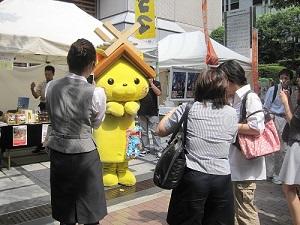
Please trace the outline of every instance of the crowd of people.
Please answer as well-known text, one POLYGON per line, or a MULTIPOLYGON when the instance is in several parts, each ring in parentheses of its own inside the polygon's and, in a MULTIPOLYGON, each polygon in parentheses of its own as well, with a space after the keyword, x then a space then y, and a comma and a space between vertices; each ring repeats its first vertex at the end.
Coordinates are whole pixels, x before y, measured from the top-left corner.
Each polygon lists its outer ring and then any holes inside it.
MULTIPOLYGON (((279 73, 280 84, 270 88, 267 94, 263 105, 258 95, 251 91, 243 69, 236 61, 230 60, 221 64, 218 68, 201 72, 196 83, 195 100, 188 116, 186 149, 187 168, 181 182, 172 192, 167 219, 168 223, 172 225, 187 224, 194 224, 211 225, 215 224, 238 225, 256 225, 260 224, 257 210, 254 203, 256 187, 256 183, 261 180, 266 180, 267 176, 275 183, 283 183, 282 188, 287 201, 291 217, 294 225, 300 225, 300 202, 296 191, 300 184, 300 158, 299 154, 300 130, 300 110, 298 106, 293 111, 290 83, 292 77, 289 70, 284 70, 279 73), (268 156, 264 156, 249 160, 243 155, 235 137, 240 134, 255 135, 260 135, 265 127, 265 115, 264 110, 271 114, 276 125, 277 131, 281 135, 284 129, 286 138, 281 139, 281 151, 268 156), (241 121, 241 105, 245 97, 245 102, 247 119, 246 123, 241 121), (267 174, 267 166, 271 168, 267 174)), ((162 136, 172 133, 184 111, 187 104, 183 104, 165 116, 158 125, 157 133, 162 136)), ((297 69, 297 84, 300 88, 300 73, 297 69)))
MULTIPOLYGON (((284 70, 279 73, 280 83, 270 88, 267 93, 263 104, 257 94, 251 91, 243 68, 235 60, 229 60, 215 68, 201 71, 195 84, 194 100, 188 115, 186 142, 186 159, 187 163, 184 175, 178 186, 173 189, 168 209, 167 222, 171 225, 197 224, 206 225, 256 225, 260 224, 257 210, 254 203, 257 182, 261 180, 273 179, 274 183, 283 182, 282 186, 294 225, 300 225, 300 202, 296 191, 300 183, 300 109, 297 104, 295 110, 291 100, 290 82, 292 78, 289 70, 284 70), (265 116, 263 109, 268 110, 273 116, 279 134, 283 134, 281 150, 273 155, 248 160, 242 153, 236 141, 239 134, 260 135, 264 129, 265 116), (241 104, 247 95, 246 108, 247 122, 241 122, 241 104)), ((71 45, 67 58, 69 71, 66 77, 48 82, 46 71, 51 71, 51 81, 53 77, 55 68, 45 67, 46 84, 36 90, 34 82, 31 86, 32 93, 36 98, 40 96, 41 103, 45 103, 47 111, 51 120, 52 130, 47 146, 49 148, 51 165, 50 176, 52 213, 54 219, 58 220, 61 225, 84 224, 97 224, 107 213, 103 182, 100 175, 102 165, 92 137, 91 130, 100 126, 106 107, 106 97, 103 89, 87 82, 86 78, 92 73, 96 60, 95 47, 86 39, 79 39, 71 45), (40 89, 44 91, 44 95, 38 95, 40 89)), ((144 154, 152 149, 159 159, 162 149, 159 137, 172 134, 185 110, 186 104, 182 104, 170 112, 159 121, 157 103, 157 98, 161 93, 160 83, 151 79, 149 83, 150 90, 147 96, 141 102, 141 109, 139 113, 139 122, 144 130, 143 134, 144 154), (154 147, 150 146, 149 131, 153 136, 154 147)), ((298 71, 297 83, 300 88, 300 71, 298 71)))

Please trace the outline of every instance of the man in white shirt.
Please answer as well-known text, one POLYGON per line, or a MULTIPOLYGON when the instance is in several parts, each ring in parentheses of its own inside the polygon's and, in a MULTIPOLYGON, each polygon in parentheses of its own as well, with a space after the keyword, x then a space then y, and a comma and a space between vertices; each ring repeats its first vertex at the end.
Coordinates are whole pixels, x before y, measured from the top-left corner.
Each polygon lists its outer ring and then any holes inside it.
MULTIPOLYGON (((289 91, 291 95, 290 81, 292 80, 293 76, 292 70, 284 69, 279 72, 278 76, 280 81, 280 83, 273 86, 269 88, 266 94, 264 104, 264 108, 268 110, 274 116, 274 120, 279 136, 281 137, 282 132, 285 125, 286 124, 284 107, 280 99, 279 94, 280 90, 284 89, 289 91)), ((276 184, 281 184, 278 177, 284 157, 284 144, 281 139, 281 150, 278 152, 266 157, 267 175, 268 179, 272 179, 272 182, 276 184)))
POLYGON ((32 94, 36 99, 39 98, 40 98, 40 102, 39 107, 41 112, 44 111, 46 111, 46 105, 45 94, 45 90, 47 83, 53 79, 55 73, 55 69, 53 66, 49 65, 48 64, 45 68, 45 80, 41 82, 36 86, 35 82, 32 82, 31 85, 31 90, 32 94))
MULTIPOLYGON (((49 65, 48 64, 45 68, 45 80, 37 84, 36 86, 35 82, 32 82, 31 85, 31 92, 35 99, 40 98, 39 108, 41 112, 45 112, 46 110, 46 106, 45 91, 47 83, 53 80, 54 75, 55 73, 55 69, 53 66, 49 65)), ((31 152, 34 153, 38 153, 42 150, 44 150, 43 144, 41 143, 36 149, 31 152)))

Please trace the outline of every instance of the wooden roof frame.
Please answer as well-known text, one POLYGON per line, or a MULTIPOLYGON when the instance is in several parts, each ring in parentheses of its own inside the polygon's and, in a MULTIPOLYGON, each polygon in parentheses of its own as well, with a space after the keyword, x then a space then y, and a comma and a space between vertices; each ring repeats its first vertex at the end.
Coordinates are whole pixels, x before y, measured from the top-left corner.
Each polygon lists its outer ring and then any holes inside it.
POLYGON ((94 70, 93 69, 95 79, 98 79, 105 71, 109 69, 111 65, 112 65, 116 62, 122 57, 123 57, 141 72, 147 76, 147 78, 155 78, 156 74, 154 70, 146 63, 142 60, 140 56, 134 51, 125 43, 124 43, 116 49, 113 53, 111 53, 109 57, 104 57, 96 66, 94 70))
POLYGON ((108 57, 119 47, 123 44, 128 44, 126 45, 138 54, 139 52, 132 43, 128 41, 128 38, 139 29, 141 25, 138 23, 133 24, 133 26, 121 32, 117 30, 111 22, 107 21, 103 23, 103 25, 106 29, 110 31, 115 38, 114 39, 110 39, 101 29, 97 28, 94 31, 101 39, 107 42, 111 43, 111 45, 105 50, 101 53, 104 57, 108 57))

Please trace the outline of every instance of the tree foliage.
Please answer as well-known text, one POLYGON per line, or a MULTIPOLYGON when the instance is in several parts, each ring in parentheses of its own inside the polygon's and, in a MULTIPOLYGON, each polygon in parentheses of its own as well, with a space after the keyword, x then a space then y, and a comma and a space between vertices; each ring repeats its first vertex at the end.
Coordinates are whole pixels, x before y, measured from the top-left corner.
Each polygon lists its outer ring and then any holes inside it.
POLYGON ((258 28, 259 40, 259 57, 260 63, 273 63, 279 60, 284 59, 291 59, 293 60, 300 57, 300 44, 299 46, 300 38, 300 7, 293 7, 278 11, 275 13, 262 15, 257 21, 256 26, 258 28))
POLYGON ((225 30, 224 27, 225 26, 221 26, 211 32, 210 37, 219 43, 223 45, 224 45, 225 30))
POLYGON ((272 0, 272 6, 277 9, 279 9, 291 7, 296 6, 300 6, 300 0, 272 0))
POLYGON ((287 68, 278 64, 262 64, 258 66, 259 75, 260 77, 271 78, 274 80, 278 81, 278 74, 281 70, 287 68))

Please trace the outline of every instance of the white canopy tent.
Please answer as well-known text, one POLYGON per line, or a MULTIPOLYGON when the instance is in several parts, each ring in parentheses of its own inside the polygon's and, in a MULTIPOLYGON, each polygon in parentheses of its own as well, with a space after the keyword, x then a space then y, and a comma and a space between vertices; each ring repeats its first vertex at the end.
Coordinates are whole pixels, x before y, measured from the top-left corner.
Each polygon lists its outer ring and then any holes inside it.
POLYGON ((4 0, 0 5, 0 55, 11 55, 19 62, 27 62, 42 63, 49 62, 53 64, 66 64, 66 56, 70 45, 79 38, 84 38, 90 41, 96 46, 104 42, 93 32, 97 26, 106 33, 109 37, 113 37, 108 31, 103 28, 102 22, 96 19, 79 8, 75 4, 50 0, 4 0))
POLYGON ((44 80, 44 68, 45 64, 49 63, 55 67, 56 71, 54 79, 64 76, 67 70, 66 61, 67 52, 71 44, 79 38, 84 38, 92 42, 96 46, 104 43, 93 31, 98 27, 110 37, 113 37, 103 26, 101 22, 80 9, 75 4, 51 0, 4 0, 0 5, 0 57, 13 59, 17 62, 36 63, 41 64, 38 66, 23 68, 14 67, 13 71, 0 69, 0 110, 5 111, 9 109, 15 109, 17 106, 17 99, 22 96, 30 98, 29 108, 35 109, 39 101, 33 98, 30 91, 30 83, 44 80))
MULTIPOLYGON (((35 109, 39 101, 33 98, 30 91, 30 83, 34 81, 37 82, 44 80, 44 67, 48 62, 56 68, 55 79, 63 76, 67 70, 66 61, 67 53, 71 44, 79 38, 84 38, 92 42, 96 46, 103 44, 103 40, 94 33, 95 28, 100 28, 109 38, 113 38, 112 34, 103 27, 103 23, 85 12, 72 3, 50 0, 4 0, 0 5, 0 58, 12 59, 16 62, 35 63, 40 65, 28 68, 20 68, 14 67, 13 72, 0 68, 0 110, 5 111, 9 109, 15 109, 17 105, 17 98, 23 96, 31 98, 29 108, 35 109)), ((148 50, 146 46, 138 44, 137 48, 141 47, 141 51, 148 50)))
MULTIPOLYGON (((207 51, 206 48, 204 33, 200 31, 195 32, 189 32, 177 34, 173 34, 169 35, 163 39, 158 43, 158 53, 159 67, 161 68, 178 67, 182 67, 205 68, 205 59, 207 51)), ((226 60, 232 59, 236 60, 243 66, 245 70, 251 70, 251 63, 250 59, 239 54, 231 50, 215 41, 211 39, 212 44, 217 55, 220 63, 226 60)))
MULTIPOLYGON (((164 103, 166 106, 170 103, 169 99, 174 99, 172 97, 173 71, 179 71, 186 76, 190 72, 194 72, 200 69, 206 68, 205 60, 207 52, 207 49, 205 41, 204 33, 200 31, 188 32, 176 34, 172 34, 159 41, 158 46, 158 61, 160 72, 160 80, 163 90, 160 104, 164 103)), ((231 50, 211 39, 212 44, 219 59, 219 64, 227 60, 232 59, 237 60, 246 71, 246 76, 250 79, 251 63, 250 59, 239 54, 231 50)), ((171 109, 168 107, 160 106, 160 111, 167 111, 171 109)), ((178 98, 177 101, 186 101, 186 98, 178 98)), ((185 93, 188 91, 185 88, 185 93)))

